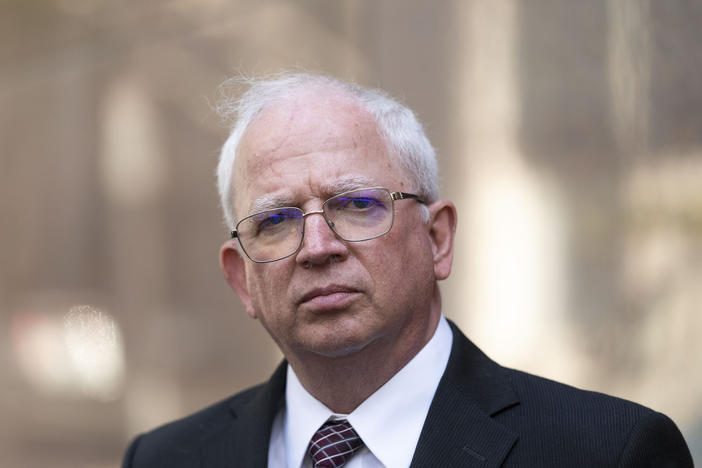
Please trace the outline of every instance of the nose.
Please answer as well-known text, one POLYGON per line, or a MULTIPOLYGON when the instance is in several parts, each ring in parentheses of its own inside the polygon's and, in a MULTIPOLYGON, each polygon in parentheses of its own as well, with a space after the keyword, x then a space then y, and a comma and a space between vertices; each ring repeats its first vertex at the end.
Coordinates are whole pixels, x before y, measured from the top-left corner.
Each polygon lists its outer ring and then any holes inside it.
POLYGON ((322 265, 343 260, 348 256, 348 251, 346 243, 335 234, 330 225, 324 217, 322 211, 313 211, 305 214, 305 225, 302 245, 296 256, 296 261, 302 265, 322 265))

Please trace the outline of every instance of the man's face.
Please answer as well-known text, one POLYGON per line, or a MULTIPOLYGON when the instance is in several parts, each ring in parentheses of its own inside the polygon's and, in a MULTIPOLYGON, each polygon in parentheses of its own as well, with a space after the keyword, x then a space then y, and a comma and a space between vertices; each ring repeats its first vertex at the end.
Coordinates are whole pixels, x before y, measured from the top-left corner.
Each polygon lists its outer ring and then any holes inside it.
MULTIPOLYGON (((307 216, 302 247, 295 255, 272 263, 257 264, 236 253, 231 242, 223 247, 222 262, 228 279, 243 301, 249 314, 260 320, 288 358, 309 353, 325 356, 341 356, 372 346, 386 351, 403 346, 403 340, 423 340, 439 311, 431 309, 435 286, 434 253, 429 224, 423 221, 419 203, 413 200, 395 202, 395 221, 390 233, 375 239, 353 244, 338 238, 319 214, 307 216)), ((331 196, 355 188, 381 186, 393 191, 411 191, 415 189, 388 153, 371 116, 343 97, 326 95, 304 97, 262 112, 247 129, 241 142, 235 165, 236 209, 239 218, 260 210, 260 206, 298 206, 306 212, 320 210, 323 202, 331 196)))

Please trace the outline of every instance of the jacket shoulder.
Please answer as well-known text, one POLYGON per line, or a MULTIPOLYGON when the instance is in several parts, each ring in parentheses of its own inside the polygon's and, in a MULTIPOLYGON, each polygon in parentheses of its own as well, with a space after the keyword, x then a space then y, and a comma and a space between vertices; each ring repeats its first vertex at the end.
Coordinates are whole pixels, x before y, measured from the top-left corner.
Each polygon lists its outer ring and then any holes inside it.
POLYGON ((519 371, 505 369, 520 399, 519 405, 494 417, 518 430, 520 438, 515 450, 527 453, 539 453, 551 460, 559 460, 569 466, 600 466, 611 465, 616 460, 616 466, 660 466, 693 467, 689 451, 681 433, 673 421, 665 415, 631 401, 597 392, 585 390, 519 371), (651 460, 658 460, 659 464, 650 465, 651 460))
POLYGON ((261 390, 263 384, 252 387, 189 415, 158 427, 136 437, 130 444, 123 460, 123 467, 150 467, 197 466, 200 447, 210 438, 230 428, 233 419, 236 415, 235 408, 248 404, 261 390))
POLYGON ((600 417, 611 418, 611 423, 634 420, 653 411, 646 407, 628 400, 598 392, 582 389, 546 378, 513 369, 503 368, 513 386, 519 395, 523 405, 527 408, 532 407, 548 413, 555 412, 566 418, 570 416, 580 416, 585 413, 600 417))

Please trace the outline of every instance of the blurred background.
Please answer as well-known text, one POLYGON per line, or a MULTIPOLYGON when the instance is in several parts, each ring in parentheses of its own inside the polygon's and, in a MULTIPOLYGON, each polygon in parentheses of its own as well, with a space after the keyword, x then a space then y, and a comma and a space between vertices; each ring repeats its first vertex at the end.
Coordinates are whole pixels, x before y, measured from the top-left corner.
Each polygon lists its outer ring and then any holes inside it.
POLYGON ((555 1, 283 0, 0 0, 0 465, 4 467, 117 467, 127 442, 139 432, 188 413, 267 378, 281 356, 259 324, 249 319, 218 271, 218 248, 228 235, 220 215, 214 182, 215 159, 228 131, 211 109, 219 97, 218 85, 235 73, 260 74, 294 67, 323 72, 385 89, 417 111, 439 153, 444 196, 455 201, 460 215, 454 275, 442 285, 446 312, 481 348, 502 363, 576 385, 636 400, 670 415, 680 426, 700 465, 702 453, 702 1, 605 0, 582 2, 555 1))

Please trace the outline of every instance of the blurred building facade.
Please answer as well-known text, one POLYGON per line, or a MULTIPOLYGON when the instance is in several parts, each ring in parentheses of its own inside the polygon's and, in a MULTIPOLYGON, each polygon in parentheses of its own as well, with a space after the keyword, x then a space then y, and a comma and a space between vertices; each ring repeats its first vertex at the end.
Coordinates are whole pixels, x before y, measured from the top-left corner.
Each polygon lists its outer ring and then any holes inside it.
POLYGON ((219 148, 228 131, 212 111, 221 81, 238 72, 257 74, 293 68, 321 71, 387 90, 419 113, 438 152, 445 196, 455 201, 460 215, 455 273, 442 287, 446 312, 489 354, 503 363, 580 386, 634 399, 673 416, 702 463, 702 160, 701 1, 632 0, 583 2, 450 0, 429 4, 421 1, 236 0, 121 2, 110 0, 5 1, 0 4, 0 423, 0 466, 115 467, 129 437, 265 379, 281 356, 260 325, 250 320, 218 272, 217 250, 227 234, 219 212, 213 174, 219 148))

